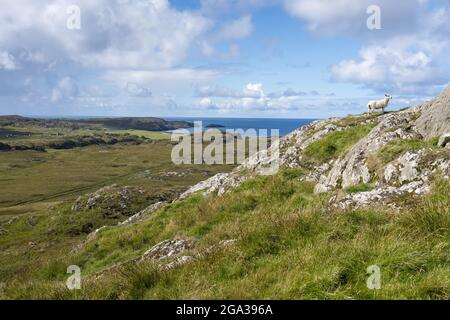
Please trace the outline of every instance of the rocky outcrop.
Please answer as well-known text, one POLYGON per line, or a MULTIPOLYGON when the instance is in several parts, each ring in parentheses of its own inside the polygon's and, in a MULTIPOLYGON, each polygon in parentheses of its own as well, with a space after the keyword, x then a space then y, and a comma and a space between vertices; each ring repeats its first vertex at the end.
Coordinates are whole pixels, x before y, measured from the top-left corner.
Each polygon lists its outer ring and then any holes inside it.
POLYGON ((432 150, 421 149, 416 151, 408 151, 397 159, 387 165, 384 170, 383 182, 390 185, 400 186, 413 181, 420 181, 428 183, 433 173, 439 172, 445 176, 450 175, 450 161, 448 158, 450 155, 448 152, 440 153, 433 152, 432 150))
POLYGON ((345 156, 334 163, 330 171, 327 175, 322 175, 314 190, 318 193, 330 191, 337 188, 345 188, 362 183, 369 183, 371 180, 371 173, 368 167, 367 162, 368 157, 378 151, 389 143, 396 140, 421 138, 420 134, 408 125, 415 118, 415 112, 404 112, 389 114, 380 117, 380 123, 365 137, 353 146, 345 156))
POLYGON ((381 205, 391 205, 401 196, 405 194, 411 194, 420 195, 426 193, 431 189, 422 181, 415 181, 410 183, 400 186, 402 187, 387 186, 364 192, 360 192, 348 195, 340 199, 336 195, 329 200, 332 207, 341 209, 358 208, 374 205, 378 206, 381 205))
POLYGON ((151 260, 159 262, 159 268, 162 270, 169 270, 205 257, 209 255, 231 247, 237 243, 237 239, 223 240, 218 243, 208 247, 207 248, 188 255, 187 254, 190 250, 194 249, 195 241, 179 239, 181 240, 167 240, 156 245, 141 257, 140 262, 151 260))
POLYGON ((167 240, 160 243, 156 245, 150 249, 142 255, 141 260, 161 260, 169 258, 177 255, 190 249, 194 247, 195 242, 190 240, 180 239, 175 240, 167 240))
POLYGON ((440 136, 446 133, 450 132, 450 86, 448 86, 439 96, 432 100, 422 105, 417 108, 421 114, 419 118, 415 121, 415 125, 417 129, 422 135, 423 137, 427 139, 440 136))
POLYGON ((186 198, 197 192, 202 191, 205 196, 212 193, 216 193, 219 195, 223 195, 227 190, 232 189, 237 187, 244 182, 249 179, 249 176, 243 175, 236 172, 231 173, 220 173, 208 179, 197 184, 190 188, 180 196, 177 200, 181 200, 186 198))

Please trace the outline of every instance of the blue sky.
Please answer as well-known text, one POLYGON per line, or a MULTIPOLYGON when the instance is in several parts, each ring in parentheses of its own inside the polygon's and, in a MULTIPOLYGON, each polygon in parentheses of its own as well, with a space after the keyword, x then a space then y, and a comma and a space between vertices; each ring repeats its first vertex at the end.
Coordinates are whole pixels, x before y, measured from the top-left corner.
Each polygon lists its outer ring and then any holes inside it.
POLYGON ((388 93, 394 96, 392 109, 416 104, 435 95, 449 82, 450 8, 446 1, 432 0, 199 0, 20 0, 14 1, 0 0, 0 114, 68 116, 172 116, 318 118, 364 112, 367 101, 388 93), (367 26, 367 9, 371 4, 380 7, 381 29, 369 30, 367 26), (74 4, 79 10, 80 28, 67 28, 68 19, 78 19, 77 13, 69 10, 74 4))

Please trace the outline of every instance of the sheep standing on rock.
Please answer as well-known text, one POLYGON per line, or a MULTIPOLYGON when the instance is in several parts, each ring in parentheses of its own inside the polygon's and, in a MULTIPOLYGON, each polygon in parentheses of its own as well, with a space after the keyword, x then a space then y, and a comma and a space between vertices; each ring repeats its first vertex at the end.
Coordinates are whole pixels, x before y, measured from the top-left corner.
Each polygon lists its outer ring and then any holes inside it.
POLYGON ((368 104, 368 110, 369 114, 378 109, 382 109, 383 114, 386 111, 383 109, 387 108, 387 107, 389 103, 391 99, 392 101, 392 96, 385 94, 385 98, 384 99, 371 101, 368 104))

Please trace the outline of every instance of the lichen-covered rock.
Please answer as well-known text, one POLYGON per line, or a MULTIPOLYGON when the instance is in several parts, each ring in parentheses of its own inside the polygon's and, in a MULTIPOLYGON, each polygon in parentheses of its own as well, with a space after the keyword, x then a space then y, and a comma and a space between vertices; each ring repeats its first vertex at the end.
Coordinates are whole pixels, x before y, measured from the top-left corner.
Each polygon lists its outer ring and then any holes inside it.
POLYGON ((409 151, 387 165, 384 170, 383 183, 391 185, 401 185, 410 182, 419 180, 427 183, 430 179, 432 174, 439 170, 445 175, 448 175, 448 164, 450 161, 446 159, 450 154, 446 153, 438 153, 425 149, 409 151))
POLYGON ((400 187, 387 186, 364 192, 360 192, 348 195, 341 199, 337 199, 337 197, 333 197, 330 202, 333 207, 343 209, 365 207, 375 205, 375 206, 386 205, 393 203, 400 196, 404 194, 413 194, 420 195, 429 192, 430 188, 422 181, 415 181, 400 187))
POLYGON ((175 240, 166 240, 153 246, 152 248, 143 254, 141 259, 144 260, 152 259, 153 260, 162 260, 179 254, 193 248, 195 242, 191 240, 181 239, 175 240))

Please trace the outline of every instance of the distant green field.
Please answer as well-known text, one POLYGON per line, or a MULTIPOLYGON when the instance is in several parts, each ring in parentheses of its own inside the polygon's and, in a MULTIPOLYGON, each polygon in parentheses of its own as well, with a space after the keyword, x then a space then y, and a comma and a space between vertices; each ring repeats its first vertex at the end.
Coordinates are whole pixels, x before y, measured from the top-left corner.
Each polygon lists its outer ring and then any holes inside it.
POLYGON ((131 135, 142 136, 150 139, 157 140, 166 139, 170 139, 170 134, 165 132, 152 131, 138 130, 115 130, 111 131, 107 131, 110 133, 119 134, 123 134, 127 133, 131 135))
POLYGON ((39 202, 53 202, 59 200, 74 199, 80 195, 93 191, 101 187, 115 183, 134 186, 140 186, 160 192, 167 189, 181 191, 193 184, 217 172, 228 171, 230 167, 224 166, 177 166, 172 163, 170 157, 172 146, 168 140, 161 140, 139 145, 122 144, 111 146, 92 146, 67 150, 50 150, 46 152, 23 151, 5 152, 1 153, 0 172, 0 215, 13 214, 18 211, 22 212, 27 210, 10 207, 27 205, 39 202), (165 176, 165 172, 187 172, 182 178, 175 176, 165 176))

